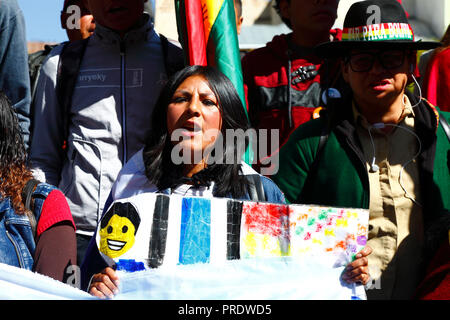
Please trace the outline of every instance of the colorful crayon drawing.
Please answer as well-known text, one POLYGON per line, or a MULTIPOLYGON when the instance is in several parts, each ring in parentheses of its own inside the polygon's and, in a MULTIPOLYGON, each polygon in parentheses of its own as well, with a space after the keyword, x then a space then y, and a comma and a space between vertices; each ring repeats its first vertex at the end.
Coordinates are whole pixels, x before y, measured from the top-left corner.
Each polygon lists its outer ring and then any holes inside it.
MULTIPOLYGON (((221 264, 229 260, 253 258, 292 257, 301 257, 307 255, 327 255, 346 254, 349 261, 364 247, 367 241, 368 210, 338 208, 304 205, 283 205, 245 201, 238 201, 220 198, 185 198, 177 195, 142 194, 118 201, 126 205, 129 201, 133 206, 111 206, 115 210, 113 217, 123 215, 140 222, 135 228, 128 228, 136 234, 126 239, 130 245, 118 251, 104 249, 105 243, 125 243, 125 240, 113 238, 115 242, 111 242, 108 229, 112 222, 106 221, 101 223, 97 235, 97 242, 100 252, 118 263, 120 259, 141 262, 149 269, 168 266, 202 263, 221 264), (128 208, 135 209, 140 217, 132 218, 128 208), (121 213, 118 207, 127 209, 126 215, 121 213)), ((105 215, 105 219, 110 219, 111 215, 105 215)))
POLYGON ((368 211, 363 209, 350 209, 299 205, 281 206, 270 205, 248 202, 244 202, 243 212, 241 242, 241 258, 254 257, 301 256, 308 254, 316 255, 345 253, 350 260, 353 256, 366 245, 367 237, 368 211))
POLYGON ((255 202, 244 202, 242 213, 241 258, 258 257, 283 256, 289 255, 289 233, 288 235, 289 212, 288 207, 284 205, 266 204, 263 205, 255 202))

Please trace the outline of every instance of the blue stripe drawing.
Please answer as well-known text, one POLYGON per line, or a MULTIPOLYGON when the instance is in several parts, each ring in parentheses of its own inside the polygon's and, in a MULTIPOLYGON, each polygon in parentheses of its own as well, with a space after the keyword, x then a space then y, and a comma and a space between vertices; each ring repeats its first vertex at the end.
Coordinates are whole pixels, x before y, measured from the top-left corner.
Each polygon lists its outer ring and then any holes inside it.
POLYGON ((182 205, 180 239, 179 264, 209 263, 210 259, 210 236, 211 214, 211 203, 209 199, 199 198, 182 198, 182 205))

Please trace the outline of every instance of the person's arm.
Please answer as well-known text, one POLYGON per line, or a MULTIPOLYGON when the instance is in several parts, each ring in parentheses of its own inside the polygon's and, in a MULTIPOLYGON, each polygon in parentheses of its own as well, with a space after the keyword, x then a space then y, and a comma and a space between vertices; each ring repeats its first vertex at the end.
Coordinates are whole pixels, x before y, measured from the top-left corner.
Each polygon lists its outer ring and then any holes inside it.
POLYGON ((297 200, 302 192, 311 166, 315 159, 317 149, 320 137, 317 135, 311 135, 310 131, 313 120, 302 125, 291 134, 288 141, 281 147, 279 154, 279 159, 278 172, 273 176, 271 178, 284 194, 285 198, 288 203, 296 203, 297 200))
POLYGON ((75 227, 68 203, 61 191, 56 189, 51 191, 43 203, 40 217, 38 221, 36 231, 37 235, 33 270, 37 272, 48 276, 60 281, 65 282, 76 271, 72 266, 76 266, 77 248, 76 244, 75 227))
POLYGON ((42 234, 37 241, 34 258, 35 260, 33 270, 38 273, 51 277, 56 280, 66 283, 69 277, 73 275, 76 270, 72 267, 76 265, 76 260, 77 254, 75 230, 72 224, 66 221, 59 222, 45 231, 42 234))
POLYGON ((26 148, 28 149, 30 121, 30 104, 31 100, 30 85, 28 66, 28 61, 27 44, 24 19, 23 14, 18 5, 16 0, 12 1, 1 1, 0 16, 0 87, 5 93, 11 101, 18 116, 19 121, 26 148))
POLYGON ((49 55, 41 70, 36 91, 34 117, 33 135, 30 154, 31 166, 35 177, 41 181, 49 183, 58 187, 63 163, 63 157, 62 146, 65 139, 62 119, 61 108, 58 101, 56 91, 56 80, 57 68, 59 60, 59 54, 63 46, 57 46, 49 55))

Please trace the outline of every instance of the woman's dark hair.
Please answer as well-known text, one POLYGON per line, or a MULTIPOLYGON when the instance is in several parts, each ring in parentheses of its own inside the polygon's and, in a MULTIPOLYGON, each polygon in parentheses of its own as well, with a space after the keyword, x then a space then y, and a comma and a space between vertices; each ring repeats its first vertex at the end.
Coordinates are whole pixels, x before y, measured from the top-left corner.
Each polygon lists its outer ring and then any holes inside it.
POLYGON ((23 204, 21 195, 24 185, 32 178, 32 174, 27 165, 26 160, 26 152, 17 117, 8 98, 4 93, 0 91, 0 198, 3 199, 9 197, 16 213, 21 214, 25 213, 25 209, 23 204))
POLYGON ((202 76, 207 80, 210 88, 216 96, 222 119, 222 125, 221 129, 223 146, 223 161, 217 161, 194 175, 191 180, 195 184, 207 184, 214 181, 215 185, 214 195, 220 197, 230 196, 237 198, 243 196, 248 189, 248 182, 244 175, 240 174, 241 164, 240 156, 248 145, 248 137, 245 135, 245 145, 240 146, 235 143, 226 143, 226 129, 241 129, 245 132, 249 127, 244 108, 238 94, 230 80, 218 70, 209 66, 189 66, 178 72, 169 80, 163 89, 156 103, 152 116, 152 127, 145 146, 143 155, 147 179, 161 190, 167 188, 173 188, 185 182, 182 172, 184 166, 174 164, 171 158, 171 153, 173 146, 167 127, 167 109, 175 92, 184 80, 192 76, 202 76), (227 163, 226 159, 231 159, 231 155, 234 160, 232 164, 227 163))

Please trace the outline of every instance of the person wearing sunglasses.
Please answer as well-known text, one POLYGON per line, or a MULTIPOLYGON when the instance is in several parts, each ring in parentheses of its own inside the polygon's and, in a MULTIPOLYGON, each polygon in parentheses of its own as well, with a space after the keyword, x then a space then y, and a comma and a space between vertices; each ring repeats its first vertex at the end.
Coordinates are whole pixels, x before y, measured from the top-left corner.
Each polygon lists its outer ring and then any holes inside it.
MULTIPOLYGON (((316 53, 325 58, 341 58, 341 70, 348 87, 335 96, 334 108, 322 116, 299 127, 280 150, 280 169, 273 179, 283 192, 288 202, 369 209, 368 247, 373 251, 367 256, 370 281, 364 280, 368 299, 412 299, 422 277, 424 268, 437 248, 428 241, 432 232, 436 243, 447 240, 450 223, 450 143, 442 124, 449 119, 449 113, 443 112, 420 97, 415 96, 406 89, 407 85, 415 81, 416 51, 437 48, 439 42, 414 41, 414 34, 400 3, 390 0, 368 0, 354 3, 347 12, 344 24, 342 41, 325 43, 316 47, 316 53)), ((343 275, 351 278, 355 276, 351 273, 343 275)))

